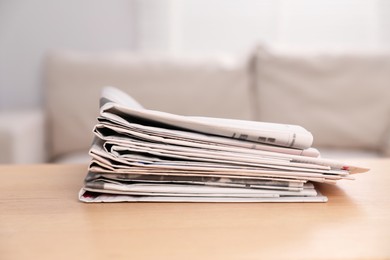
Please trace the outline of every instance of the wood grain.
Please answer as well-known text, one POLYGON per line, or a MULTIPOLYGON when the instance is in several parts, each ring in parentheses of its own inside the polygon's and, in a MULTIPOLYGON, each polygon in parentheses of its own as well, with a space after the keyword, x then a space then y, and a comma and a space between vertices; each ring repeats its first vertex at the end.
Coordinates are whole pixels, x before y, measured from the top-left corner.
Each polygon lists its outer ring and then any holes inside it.
POLYGON ((83 183, 87 168, 85 165, 50 165, 0 166, 0 259, 187 259, 390 259, 390 197, 388 192, 390 185, 390 159, 363 160, 357 163, 371 168, 370 172, 358 175, 354 181, 343 181, 335 185, 317 185, 322 193, 328 196, 329 203, 235 203, 231 204, 215 203, 128 203, 106 204, 85 204, 78 201, 77 194, 83 183))

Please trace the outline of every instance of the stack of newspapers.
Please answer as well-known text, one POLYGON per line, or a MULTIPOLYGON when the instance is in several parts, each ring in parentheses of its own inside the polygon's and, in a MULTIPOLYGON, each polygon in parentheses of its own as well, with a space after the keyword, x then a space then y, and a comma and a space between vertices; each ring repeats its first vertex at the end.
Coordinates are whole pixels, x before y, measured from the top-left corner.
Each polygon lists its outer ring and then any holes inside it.
POLYGON ((216 118, 182 116, 163 112, 145 109, 128 95, 113 87, 105 87, 100 102, 100 116, 94 130, 95 137, 89 153, 92 157, 84 185, 79 194, 79 199, 84 202, 326 202, 328 198, 318 192, 313 183, 333 183, 342 179, 353 179, 351 175, 369 170, 337 161, 321 158, 318 150, 311 147, 313 140, 313 135, 301 126, 216 118))

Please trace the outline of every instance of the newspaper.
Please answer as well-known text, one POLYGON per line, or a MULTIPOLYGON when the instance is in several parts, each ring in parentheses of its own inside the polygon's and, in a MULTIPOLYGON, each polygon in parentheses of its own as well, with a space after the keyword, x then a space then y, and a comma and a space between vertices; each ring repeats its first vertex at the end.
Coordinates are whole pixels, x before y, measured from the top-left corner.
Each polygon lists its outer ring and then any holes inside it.
POLYGON ((108 202, 196 202, 229 203, 239 203, 243 202, 245 203, 286 202, 326 202, 328 201, 327 197, 317 192, 316 196, 307 197, 303 196, 296 196, 274 197, 254 197, 250 198, 240 197, 201 197, 163 196, 134 196, 123 194, 116 194, 93 192, 82 189, 79 193, 79 197, 80 201, 89 203, 108 202))
POLYGON ((92 157, 84 185, 79 195, 79 199, 84 202, 135 202, 139 201, 184 202, 326 202, 327 198, 316 190, 313 182, 329 183, 333 184, 340 180, 349 180, 354 179, 351 174, 364 172, 369 169, 346 164, 338 161, 321 158, 318 150, 311 147, 313 137, 310 132, 299 126, 269 123, 216 118, 182 116, 143 108, 139 103, 126 94, 112 87, 106 87, 102 92, 100 114, 93 130, 95 137, 89 153, 92 157))
POLYGON ((245 140, 262 143, 286 147, 305 149, 311 147, 313 140, 312 134, 301 126, 250 121, 219 118, 195 117, 184 116, 142 108, 140 105, 129 98, 123 98, 126 94, 115 88, 107 87, 103 89, 103 100, 100 113, 103 117, 120 123, 126 126, 130 121, 139 119, 144 122, 149 121, 154 125, 158 124, 193 131, 220 136, 229 137, 234 139, 245 140))

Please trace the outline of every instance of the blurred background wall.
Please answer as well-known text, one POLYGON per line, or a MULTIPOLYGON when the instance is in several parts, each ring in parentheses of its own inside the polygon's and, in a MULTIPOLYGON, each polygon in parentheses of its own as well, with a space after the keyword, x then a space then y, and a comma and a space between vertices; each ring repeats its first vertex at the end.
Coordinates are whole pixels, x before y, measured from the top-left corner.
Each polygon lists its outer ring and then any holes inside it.
POLYGON ((89 51, 100 51, 112 49, 134 49, 134 9, 132 1, 122 0, 105 1, 101 0, 71 0, 63 1, 39 0, 35 1, 15 0, 0 0, 0 109, 10 109, 36 107, 40 106, 42 101, 41 82, 41 65, 45 52, 55 48, 66 48, 89 51))
POLYGON ((388 49, 390 45, 390 1, 382 0, 342 0, 338 1, 312 0, 245 0, 239 1, 227 0, 165 0, 72 0, 64 1, 42 0, 29 1, 19 0, 0 0, 0 110, 40 107, 42 103, 41 65, 45 52, 51 49, 66 48, 91 51, 126 50, 151 53, 156 52, 171 55, 203 55, 226 54, 236 57, 242 57, 258 44, 263 43, 277 48, 310 51, 327 51, 362 50, 374 51, 388 49))

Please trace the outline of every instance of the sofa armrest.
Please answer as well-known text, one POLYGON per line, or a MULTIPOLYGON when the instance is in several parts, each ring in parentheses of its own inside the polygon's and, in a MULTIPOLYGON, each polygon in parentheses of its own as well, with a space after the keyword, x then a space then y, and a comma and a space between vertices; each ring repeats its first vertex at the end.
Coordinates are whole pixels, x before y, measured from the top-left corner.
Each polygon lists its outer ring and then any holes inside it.
POLYGON ((45 117, 43 111, 36 109, 37 110, 9 111, 0 112, 0 163, 39 163, 46 162, 47 158, 45 140, 45 117))
MULTIPOLYGON (((386 128, 386 130, 381 142, 381 147, 380 151, 384 157, 390 157, 390 121, 389 119, 386 128)), ((390 116, 390 112, 389 110, 389 114, 390 116)))

